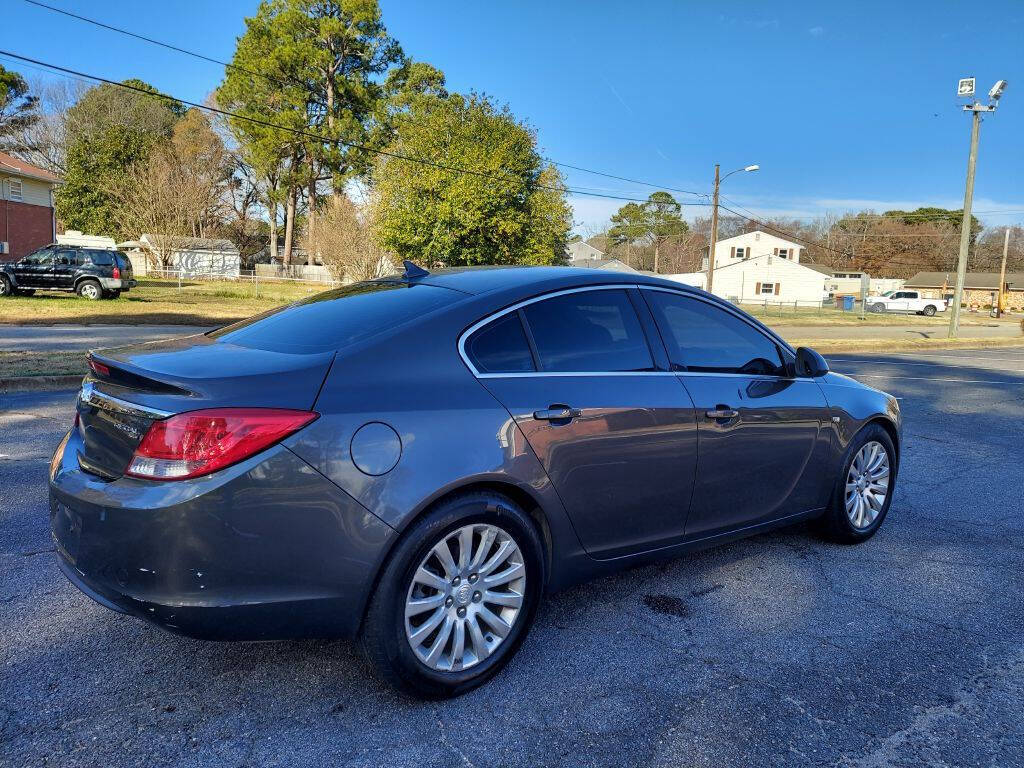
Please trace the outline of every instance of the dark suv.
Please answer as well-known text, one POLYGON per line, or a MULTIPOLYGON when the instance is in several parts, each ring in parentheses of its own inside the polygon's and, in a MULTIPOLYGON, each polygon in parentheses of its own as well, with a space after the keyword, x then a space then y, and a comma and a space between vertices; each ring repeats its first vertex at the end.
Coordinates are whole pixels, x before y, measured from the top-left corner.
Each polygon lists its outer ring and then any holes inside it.
POLYGON ((93 300, 104 298, 116 298, 123 292, 135 286, 131 264, 126 255, 118 251, 63 245, 50 245, 37 250, 17 262, 0 265, 0 297, 16 294, 31 295, 36 290, 51 290, 75 292, 81 297, 93 300))

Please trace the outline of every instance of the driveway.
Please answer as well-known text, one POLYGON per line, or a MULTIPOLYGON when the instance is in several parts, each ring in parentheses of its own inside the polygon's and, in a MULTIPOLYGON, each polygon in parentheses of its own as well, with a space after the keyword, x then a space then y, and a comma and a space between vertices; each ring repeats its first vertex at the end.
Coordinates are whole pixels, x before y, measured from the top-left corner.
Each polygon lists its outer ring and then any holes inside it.
POLYGON ((58 571, 47 525, 46 462, 72 418, 73 392, 0 394, 0 766, 184 766, 331 765, 358 766, 1024 766, 1024 548, 1020 472, 1024 454, 1024 350, 957 350, 917 355, 836 355, 831 365, 899 396, 905 416, 905 447, 895 502, 879 535, 860 547, 825 544, 801 526, 615 575, 553 595, 542 604, 536 625, 511 665, 485 687, 451 702, 424 703, 403 697, 372 679, 352 643, 337 641, 221 645, 180 638, 100 607, 72 587, 58 571))

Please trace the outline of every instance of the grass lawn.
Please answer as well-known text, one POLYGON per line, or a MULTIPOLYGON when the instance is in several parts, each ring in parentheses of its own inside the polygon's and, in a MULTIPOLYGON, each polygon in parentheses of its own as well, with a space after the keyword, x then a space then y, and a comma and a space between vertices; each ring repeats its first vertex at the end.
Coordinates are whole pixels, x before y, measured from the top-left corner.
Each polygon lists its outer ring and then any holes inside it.
POLYGON ((84 375, 87 371, 85 350, 49 350, 47 351, 0 351, 0 379, 19 377, 84 375))
POLYGON ((32 296, 17 296, 0 299, 0 323, 41 325, 50 324, 83 324, 224 325, 325 290, 330 286, 301 283, 272 283, 260 281, 258 288, 250 282, 184 282, 180 290, 177 281, 142 279, 138 286, 115 300, 89 301, 71 293, 39 292, 32 296))

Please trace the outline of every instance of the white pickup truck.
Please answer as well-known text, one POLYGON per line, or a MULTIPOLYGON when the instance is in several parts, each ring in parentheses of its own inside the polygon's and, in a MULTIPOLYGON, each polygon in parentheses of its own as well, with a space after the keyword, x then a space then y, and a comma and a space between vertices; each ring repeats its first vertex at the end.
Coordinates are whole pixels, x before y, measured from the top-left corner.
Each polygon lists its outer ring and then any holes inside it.
POLYGON ((947 308, 947 302, 943 299, 921 298, 919 291, 903 290, 885 292, 881 296, 867 297, 866 306, 868 311, 877 313, 894 312, 911 312, 928 316, 933 316, 938 312, 944 312, 947 308))

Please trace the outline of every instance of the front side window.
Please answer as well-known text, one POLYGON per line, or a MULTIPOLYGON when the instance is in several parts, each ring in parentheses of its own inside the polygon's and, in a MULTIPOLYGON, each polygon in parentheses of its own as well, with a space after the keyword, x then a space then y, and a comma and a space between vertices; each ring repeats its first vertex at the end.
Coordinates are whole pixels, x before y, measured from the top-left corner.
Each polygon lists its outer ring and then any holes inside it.
POLYGON ((32 266, 49 266, 53 264, 54 251, 50 248, 44 248, 30 254, 25 258, 25 264, 32 266))
POLYGON ((530 304, 523 310, 536 346, 541 370, 547 372, 625 372, 654 370, 654 364, 639 320, 626 291, 621 289, 574 292, 530 304))
POLYGON ((771 339, 739 317, 709 303, 677 294, 659 291, 643 292, 653 311, 674 368, 685 371, 757 375, 785 375, 778 347, 771 339))
POLYGON ((465 346, 466 353, 479 373, 503 373, 530 372, 535 370, 532 354, 518 312, 511 312, 474 332, 467 340, 465 346))

